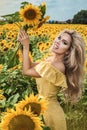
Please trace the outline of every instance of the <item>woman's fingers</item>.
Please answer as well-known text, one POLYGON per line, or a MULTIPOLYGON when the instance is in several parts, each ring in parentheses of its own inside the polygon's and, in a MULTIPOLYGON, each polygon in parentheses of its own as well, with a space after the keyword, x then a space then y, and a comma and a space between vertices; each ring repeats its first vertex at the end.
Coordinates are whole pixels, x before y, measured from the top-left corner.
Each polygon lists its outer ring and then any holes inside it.
POLYGON ((26 34, 25 30, 22 30, 20 31, 21 37, 28 37, 27 32, 26 34))
POLYGON ((29 44, 30 40, 29 42, 29 37, 27 33, 26 34, 25 30, 21 30, 19 34, 18 33, 18 37, 17 40, 21 42, 22 45, 26 45, 29 44))
POLYGON ((21 30, 19 34, 18 33, 18 37, 17 40, 21 40, 21 41, 26 39, 29 38, 27 34, 24 30, 21 30))

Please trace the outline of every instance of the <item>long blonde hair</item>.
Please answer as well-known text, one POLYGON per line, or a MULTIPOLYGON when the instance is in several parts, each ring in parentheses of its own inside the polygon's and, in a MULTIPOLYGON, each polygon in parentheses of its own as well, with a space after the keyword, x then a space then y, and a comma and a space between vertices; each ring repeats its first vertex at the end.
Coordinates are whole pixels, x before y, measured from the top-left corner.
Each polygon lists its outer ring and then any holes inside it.
POLYGON ((61 33, 66 33, 70 35, 72 40, 71 43, 71 45, 69 49, 69 54, 68 54, 64 56, 64 59, 65 69, 66 67, 65 71, 67 82, 68 88, 65 93, 66 93, 67 96, 69 100, 73 102, 78 101, 79 98, 81 97, 82 91, 84 70, 85 52, 85 46, 84 41, 80 35, 80 33, 79 35, 76 31, 72 30, 65 30, 61 33))

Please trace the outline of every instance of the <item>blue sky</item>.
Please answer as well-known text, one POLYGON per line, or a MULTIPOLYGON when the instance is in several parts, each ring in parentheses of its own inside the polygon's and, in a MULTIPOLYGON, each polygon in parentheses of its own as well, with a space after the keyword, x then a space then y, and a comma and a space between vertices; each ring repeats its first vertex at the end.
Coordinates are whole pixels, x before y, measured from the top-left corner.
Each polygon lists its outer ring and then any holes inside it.
POLYGON ((50 20, 56 20, 63 21, 68 19, 72 19, 73 17, 78 11, 83 10, 87 10, 87 0, 0 0, 0 16, 16 12, 17 10, 18 12, 21 4, 21 2, 27 1, 28 2, 34 3, 33 4, 37 5, 44 1, 47 3, 47 10, 46 15, 50 15, 50 20))

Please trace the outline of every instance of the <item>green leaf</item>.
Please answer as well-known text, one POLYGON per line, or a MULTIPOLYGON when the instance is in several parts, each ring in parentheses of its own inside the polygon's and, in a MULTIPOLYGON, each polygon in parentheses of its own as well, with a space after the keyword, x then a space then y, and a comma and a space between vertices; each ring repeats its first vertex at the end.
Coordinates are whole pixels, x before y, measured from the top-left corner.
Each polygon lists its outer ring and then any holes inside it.
POLYGON ((29 2, 25 2, 27 1, 21 3, 21 7, 19 8, 24 8, 25 6, 29 4, 29 2))
POLYGON ((4 108, 6 103, 6 98, 2 99, 4 100, 0 100, 0 108, 4 108))
POLYGON ((17 102, 20 95, 18 93, 14 95, 13 95, 9 98, 7 102, 10 104, 12 104, 12 105, 16 103, 17 102))
POLYGON ((48 126, 44 126, 43 129, 44 130, 51 130, 48 126))
POLYGON ((40 6, 40 7, 42 14, 42 19, 44 15, 45 15, 46 11, 46 6, 44 5, 45 6, 40 6))

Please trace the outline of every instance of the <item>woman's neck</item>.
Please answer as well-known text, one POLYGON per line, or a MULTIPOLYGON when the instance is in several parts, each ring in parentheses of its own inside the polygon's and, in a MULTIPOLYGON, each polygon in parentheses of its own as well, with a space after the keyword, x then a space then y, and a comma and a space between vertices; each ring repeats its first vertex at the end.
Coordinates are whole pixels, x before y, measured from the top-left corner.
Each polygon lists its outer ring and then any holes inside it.
POLYGON ((52 54, 51 60, 53 61, 51 62, 63 62, 63 55, 52 54))

